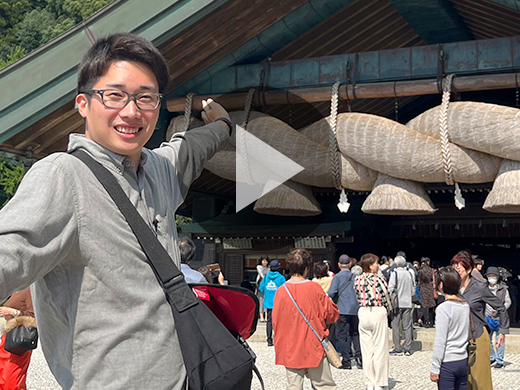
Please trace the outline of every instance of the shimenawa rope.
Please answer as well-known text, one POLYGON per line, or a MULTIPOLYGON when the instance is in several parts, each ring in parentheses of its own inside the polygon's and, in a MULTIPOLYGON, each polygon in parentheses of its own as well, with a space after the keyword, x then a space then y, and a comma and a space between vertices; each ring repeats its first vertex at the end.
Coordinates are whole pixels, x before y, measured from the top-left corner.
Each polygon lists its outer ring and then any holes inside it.
POLYGON ((329 133, 329 138, 330 158, 333 180, 335 188, 341 190, 340 200, 338 204, 339 211, 346 213, 350 206, 344 189, 341 183, 341 166, 340 153, 337 138, 337 121, 338 111, 339 89, 341 82, 337 81, 332 87, 331 106, 329 121, 330 130, 329 133))
POLYGON ((441 146, 445 179, 446 184, 451 185, 455 184, 455 195, 454 197, 456 208, 461 209, 465 207, 465 201, 462 195, 459 185, 453 180, 453 171, 451 157, 449 136, 448 129, 448 111, 451 93, 451 87, 454 74, 451 74, 446 76, 440 111, 439 119, 441 146))

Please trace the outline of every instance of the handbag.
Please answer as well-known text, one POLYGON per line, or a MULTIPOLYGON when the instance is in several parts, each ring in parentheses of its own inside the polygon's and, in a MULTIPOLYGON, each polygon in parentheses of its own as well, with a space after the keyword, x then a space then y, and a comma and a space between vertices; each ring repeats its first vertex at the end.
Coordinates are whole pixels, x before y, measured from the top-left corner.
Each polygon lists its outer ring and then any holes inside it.
POLYGON ((307 324, 317 337, 324 349, 327 357, 328 362, 334 367, 338 368, 342 366, 341 358, 339 356, 332 343, 326 338, 322 339, 310 323, 299 307, 285 284, 284 283, 284 287, 288 295, 299 312, 307 324))
POLYGON ((222 390, 226 389, 241 390, 250 389, 253 370, 258 375, 263 389, 263 382, 254 363, 256 357, 243 338, 235 338, 205 304, 198 299, 186 282, 183 275, 148 225, 137 211, 111 173, 83 150, 76 150, 72 154, 88 166, 112 198, 132 229, 145 253, 154 272, 166 295, 167 300, 171 307, 175 321, 175 325, 185 365, 189 390, 222 390))
POLYGON ((476 332, 472 315, 470 310, 470 319, 471 337, 469 340, 467 349, 468 353, 468 367, 472 367, 475 364, 476 360, 477 349, 476 338, 476 332))
POLYGON ((33 317, 27 316, 22 316, 13 318, 6 322, 4 330, 5 340, 4 349, 9 352, 16 355, 21 355, 29 351, 37 348, 38 340, 38 333, 36 325, 36 321, 33 317))

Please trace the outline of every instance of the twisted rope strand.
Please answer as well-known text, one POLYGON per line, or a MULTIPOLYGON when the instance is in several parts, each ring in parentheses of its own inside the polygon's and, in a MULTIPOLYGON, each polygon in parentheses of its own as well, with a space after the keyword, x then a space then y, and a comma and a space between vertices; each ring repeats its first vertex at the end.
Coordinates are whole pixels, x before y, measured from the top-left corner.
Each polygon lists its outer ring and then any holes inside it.
POLYGON ((331 165, 333 179, 334 185, 336 189, 340 190, 342 189, 341 180, 341 169, 339 152, 339 148, 337 140, 337 119, 338 111, 339 89, 341 82, 337 82, 332 86, 331 109, 329 123, 331 130, 329 133, 329 142, 331 165))
POLYGON ((247 184, 251 186, 255 184, 251 175, 250 169, 248 161, 246 141, 245 133, 249 119, 252 102, 256 89, 251 88, 248 92, 245 103, 244 114, 241 127, 245 130, 243 131, 237 131, 238 141, 240 146, 239 151, 240 156, 239 156, 242 161, 244 167, 244 171, 247 184))
POLYGON ((455 185, 455 195, 454 197, 456 208, 461 209, 465 207, 465 201, 459 186, 453 179, 453 171, 450 147, 449 142, 450 144, 448 129, 448 110, 450 101, 452 80, 455 74, 451 74, 446 77, 439 118, 440 133, 444 172, 445 174, 445 182, 449 185, 455 185))
POLYGON ((450 185, 454 185, 450 146, 449 148, 449 139, 447 118, 451 92, 451 85, 453 77, 453 73, 446 77, 439 118, 441 146, 445 179, 446 184, 450 185))
POLYGON ((252 88, 248 91, 248 94, 245 103, 244 114, 242 122, 242 127, 244 130, 248 127, 247 126, 249 120, 250 112, 254 95, 256 93, 256 89, 252 88))
POLYGON ((195 93, 191 92, 187 94, 184 112, 184 116, 183 131, 188 131, 189 125, 190 125, 192 108, 193 102, 193 98, 195 95, 195 93))

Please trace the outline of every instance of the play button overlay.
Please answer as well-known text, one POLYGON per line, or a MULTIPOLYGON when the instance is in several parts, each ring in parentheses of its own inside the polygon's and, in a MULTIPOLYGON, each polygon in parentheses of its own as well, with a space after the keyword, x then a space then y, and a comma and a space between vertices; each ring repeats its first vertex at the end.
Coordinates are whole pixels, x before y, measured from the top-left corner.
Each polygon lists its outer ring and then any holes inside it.
POLYGON ((237 125, 236 128, 236 213, 243 209, 297 174, 305 169, 304 168, 275 149, 237 125))

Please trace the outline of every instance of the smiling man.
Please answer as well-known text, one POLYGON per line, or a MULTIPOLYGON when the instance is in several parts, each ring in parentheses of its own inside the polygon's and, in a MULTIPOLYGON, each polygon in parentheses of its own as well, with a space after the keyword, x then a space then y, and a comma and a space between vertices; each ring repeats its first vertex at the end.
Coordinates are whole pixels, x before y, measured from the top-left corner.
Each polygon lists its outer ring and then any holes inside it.
POLYGON ((163 93, 168 83, 168 70, 165 60, 151 43, 137 36, 124 33, 101 39, 87 53, 79 67, 77 104, 79 112, 85 119, 85 135, 71 134, 67 153, 56 153, 36 163, 25 176, 15 196, 0 213, 0 299, 31 284, 41 344, 51 370, 64 389, 181 389, 185 387, 185 370, 170 306, 133 232, 113 201, 86 165, 69 152, 84 150, 112 173, 140 214, 153 230, 176 264, 180 268, 175 221, 176 208, 183 202, 192 181, 199 176, 206 160, 228 143, 230 128, 229 115, 220 105, 210 100, 205 103, 203 115, 206 126, 178 134, 155 150, 143 148, 152 135, 158 119, 163 93))

